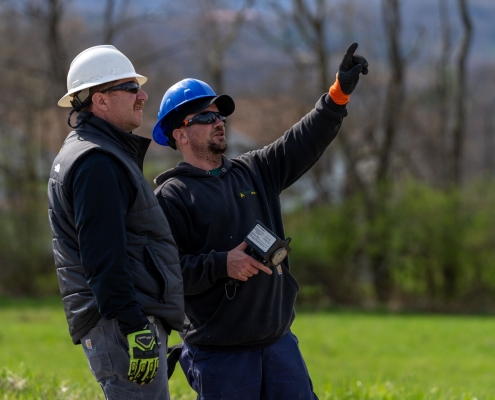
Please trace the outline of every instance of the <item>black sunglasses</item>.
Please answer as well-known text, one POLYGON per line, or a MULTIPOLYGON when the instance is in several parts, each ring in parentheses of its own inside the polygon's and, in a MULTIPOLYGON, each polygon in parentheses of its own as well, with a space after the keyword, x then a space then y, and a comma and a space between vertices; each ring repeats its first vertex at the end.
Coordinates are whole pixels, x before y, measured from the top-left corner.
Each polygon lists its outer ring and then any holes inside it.
POLYGON ((120 84, 100 91, 102 93, 108 92, 111 91, 128 91, 134 94, 137 94, 139 89, 141 85, 133 81, 128 81, 130 82, 125 82, 120 84))
POLYGON ((226 123, 226 117, 222 116, 219 112, 207 111, 209 112, 203 112, 194 116, 194 117, 188 120, 184 121, 184 126, 188 126, 199 123, 200 124, 214 124, 217 118, 221 121, 225 123, 226 123))

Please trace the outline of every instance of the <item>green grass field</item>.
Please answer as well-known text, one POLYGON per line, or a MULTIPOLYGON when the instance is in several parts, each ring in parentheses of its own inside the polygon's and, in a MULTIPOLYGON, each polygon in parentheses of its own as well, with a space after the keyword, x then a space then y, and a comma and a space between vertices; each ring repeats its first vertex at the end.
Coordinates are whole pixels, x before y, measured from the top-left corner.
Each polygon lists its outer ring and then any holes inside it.
MULTIPOLYGON (((421 315, 397 315, 335 312, 331 313, 299 313, 293 326, 293 332, 299 337, 300 345, 313 381, 316 392, 320 399, 479 399, 495 399, 495 318, 421 315)), ((90 372, 81 347, 72 345, 68 332, 60 300, 10 300, 2 299, 0 305, 0 399, 103 399, 99 387, 90 372)), ((170 381, 172 399, 178 400, 195 399, 195 395, 188 386, 179 366, 170 381)), ((175 334, 171 339, 171 344, 179 341, 175 334)))

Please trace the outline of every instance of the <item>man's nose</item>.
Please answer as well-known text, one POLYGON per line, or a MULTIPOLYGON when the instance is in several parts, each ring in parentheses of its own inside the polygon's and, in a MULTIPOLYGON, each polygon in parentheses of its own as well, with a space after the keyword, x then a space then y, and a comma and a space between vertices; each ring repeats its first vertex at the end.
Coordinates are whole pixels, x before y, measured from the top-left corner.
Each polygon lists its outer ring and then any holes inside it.
POLYGON ((146 92, 141 88, 138 90, 137 99, 139 100, 146 101, 148 98, 148 96, 146 92))

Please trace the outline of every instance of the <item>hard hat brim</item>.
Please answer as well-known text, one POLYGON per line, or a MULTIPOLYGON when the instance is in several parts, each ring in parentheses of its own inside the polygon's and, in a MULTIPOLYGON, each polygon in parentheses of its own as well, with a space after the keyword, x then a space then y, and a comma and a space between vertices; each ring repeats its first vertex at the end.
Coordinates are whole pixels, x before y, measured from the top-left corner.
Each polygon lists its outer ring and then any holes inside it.
MULTIPOLYGON (((194 106, 188 109, 188 114, 198 113, 204 110, 213 104, 216 104, 220 114, 226 117, 232 114, 235 109, 235 104, 233 99, 227 95, 224 94, 212 97, 208 96, 201 102, 199 99, 193 100, 194 106)), ((155 142, 163 146, 169 146, 169 140, 166 134, 163 130, 162 123, 169 115, 168 113, 167 115, 157 121, 152 131, 152 137, 155 142)), ((176 109, 188 103, 189 102, 183 102, 176 107, 176 109)))
POLYGON ((136 78, 138 82, 141 86, 147 82, 148 78, 144 76, 135 73, 133 74, 128 74, 116 75, 112 77, 112 79, 105 82, 89 82, 85 84, 81 85, 74 89, 72 89, 63 96, 58 102, 58 106, 63 107, 72 107, 71 101, 74 93, 99 85, 110 82, 128 78, 136 78))
POLYGON ((219 111, 222 115, 226 117, 230 115, 234 112, 235 108, 235 104, 232 98, 228 95, 222 94, 212 98, 206 99, 202 102, 195 102, 194 107, 188 110, 191 114, 194 113, 200 112, 204 110, 213 104, 216 104, 219 111))

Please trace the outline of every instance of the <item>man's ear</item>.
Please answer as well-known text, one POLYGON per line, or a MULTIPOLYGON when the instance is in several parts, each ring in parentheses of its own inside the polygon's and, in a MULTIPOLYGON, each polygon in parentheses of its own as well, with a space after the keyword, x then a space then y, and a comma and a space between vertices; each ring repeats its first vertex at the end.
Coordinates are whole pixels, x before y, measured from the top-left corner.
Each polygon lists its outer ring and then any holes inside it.
POLYGON ((107 104, 105 96, 101 93, 97 92, 93 94, 92 99, 92 104, 97 108, 102 111, 108 111, 108 104, 107 104))
POLYGON ((172 135, 177 143, 179 143, 183 145, 188 143, 188 138, 185 129, 181 128, 174 129, 172 135))

